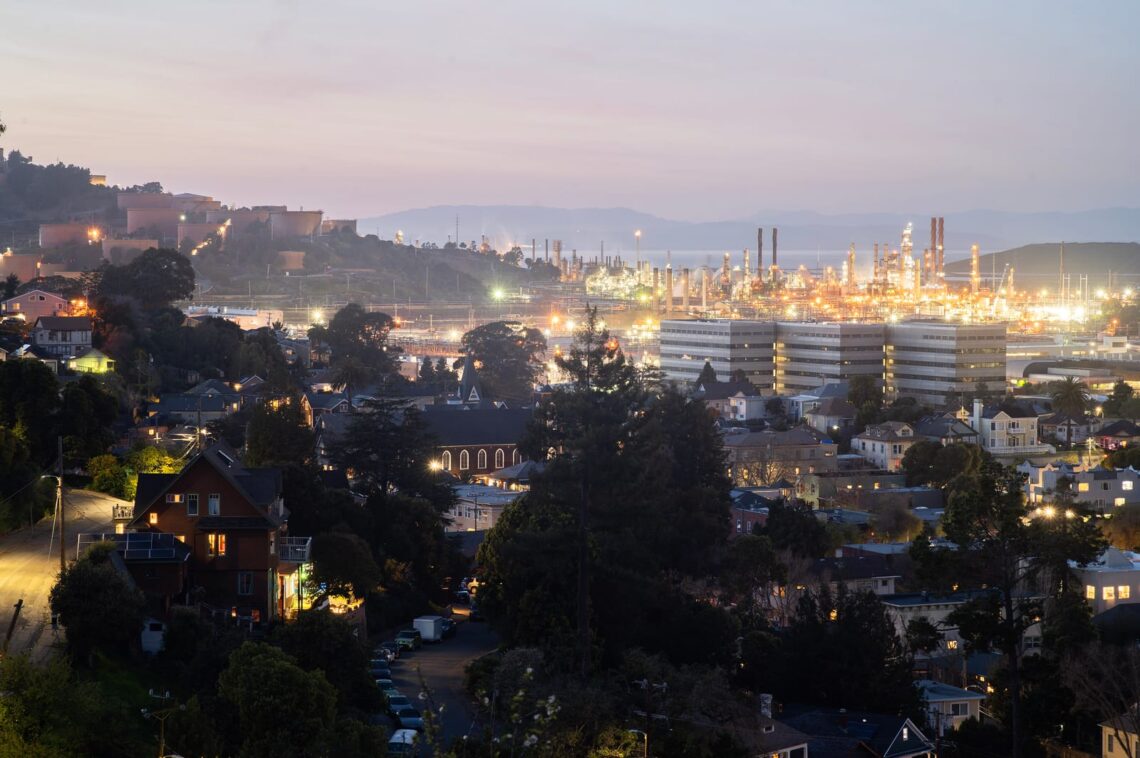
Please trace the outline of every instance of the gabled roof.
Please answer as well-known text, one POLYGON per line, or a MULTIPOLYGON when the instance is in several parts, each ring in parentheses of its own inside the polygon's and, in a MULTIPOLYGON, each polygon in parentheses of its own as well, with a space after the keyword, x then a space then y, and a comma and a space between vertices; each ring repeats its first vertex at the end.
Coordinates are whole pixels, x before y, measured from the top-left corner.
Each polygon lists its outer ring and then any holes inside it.
POLYGON ((321 393, 307 392, 303 394, 312 409, 316 410, 332 410, 343 404, 350 404, 347 396, 342 393, 321 393))
POLYGON ((968 700, 982 701, 986 696, 980 693, 928 679, 916 680, 915 685, 927 703, 948 702, 958 702, 968 700))
POLYGON ((957 439, 966 437, 977 436, 977 432, 967 424, 950 415, 930 416, 921 419, 913 425, 915 435, 939 440, 948 438, 957 439))
POLYGON ((188 395, 236 395, 237 393, 227 384, 221 380, 212 378, 205 380, 185 391, 183 394, 188 395))
POLYGON ((166 394, 160 396, 159 402, 148 404, 148 410, 153 413, 188 413, 200 411, 213 413, 227 410, 227 398, 215 395, 166 394))
POLYGON ((908 718, 901 716, 827 709, 806 710, 789 717, 787 708, 782 720, 791 727, 811 737, 808 754, 813 758, 842 758, 871 755, 880 758, 905 758, 922 755, 934 750, 935 746, 908 718))
POLYGON ((422 416, 430 431, 436 438, 441 446, 466 446, 500 444, 516 444, 522 439, 533 412, 528 409, 472 408, 464 410, 446 410, 429 408, 422 416))
POLYGON ((35 323, 35 328, 41 328, 59 331, 92 331, 92 323, 90 318, 86 317, 46 316, 40 316, 35 323))
POLYGON ((475 403, 484 399, 484 394, 482 384, 476 369, 474 356, 468 353, 464 358, 461 381, 456 395, 460 401, 465 403, 470 402, 475 403))
POLYGON ((811 571, 817 575, 829 575, 834 581, 843 581, 876 578, 896 577, 900 576, 897 570, 890 566, 885 556, 874 554, 869 554, 852 557, 834 557, 817 559, 811 567, 811 571))
POLYGON ((1076 417, 1065 413, 1057 412, 1046 415, 1040 418, 1039 424, 1052 426, 1057 425, 1066 425, 1083 426, 1091 423, 1091 418, 1087 416, 1081 417, 1076 417))
POLYGON ((542 473, 545 468, 545 464, 541 462, 526 460, 493 472, 490 477, 500 481, 528 482, 534 477, 542 473))
POLYGON ((818 406, 814 409, 805 413, 804 415, 831 416, 843 418, 855 418, 858 412, 855 406, 846 399, 841 397, 824 397, 820 402, 818 406))
POLYGON ((1095 436, 1104 437, 1118 437, 1123 438, 1140 437, 1140 426, 1128 419, 1120 419, 1103 425, 1097 432, 1095 436))
POLYGON ((268 526, 274 526, 280 523, 277 517, 268 510, 280 494, 282 481, 280 469, 245 469, 235 451, 223 442, 218 442, 193 457, 178 474, 140 474, 135 500, 134 515, 131 526, 138 524, 147 510, 180 480, 188 472, 201 462, 206 462, 218 472, 259 511, 268 526))
POLYGON ((786 431, 775 431, 769 430, 730 434, 724 436, 723 444, 727 447, 774 447, 821 444, 822 437, 809 427, 800 426, 786 431))
POLYGON ((1011 418, 1032 418, 1039 415, 1030 403, 1024 401, 1014 400, 1007 400, 995 405, 988 405, 983 408, 982 415, 983 418, 995 418, 998 414, 1003 412, 1011 418))
POLYGON ((751 382, 746 381, 719 381, 698 383, 694 391, 694 397, 706 400, 724 400, 739 394, 746 396, 759 396, 759 392, 751 382))
POLYGON ((916 441, 913 428, 907 423, 895 421, 889 421, 870 427, 855 437, 879 441, 916 441), (907 430, 911 431, 910 436, 902 433, 907 430))

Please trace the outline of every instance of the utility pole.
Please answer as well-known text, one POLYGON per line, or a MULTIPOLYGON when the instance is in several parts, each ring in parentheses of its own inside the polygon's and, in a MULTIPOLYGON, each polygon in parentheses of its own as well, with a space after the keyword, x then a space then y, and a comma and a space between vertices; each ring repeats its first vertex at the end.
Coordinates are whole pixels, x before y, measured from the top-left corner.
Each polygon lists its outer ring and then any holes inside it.
POLYGON ((60 566, 61 574, 66 571, 67 564, 66 557, 65 516, 65 505, 63 489, 63 456, 62 435, 57 438, 57 494, 59 518, 60 536, 60 566))

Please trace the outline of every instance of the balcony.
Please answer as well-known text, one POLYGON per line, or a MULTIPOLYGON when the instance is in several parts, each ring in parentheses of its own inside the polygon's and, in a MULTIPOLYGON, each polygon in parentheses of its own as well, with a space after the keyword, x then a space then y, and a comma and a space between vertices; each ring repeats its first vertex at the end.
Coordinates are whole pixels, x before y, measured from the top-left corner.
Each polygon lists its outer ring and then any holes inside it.
POLYGON ((129 522, 133 517, 133 506, 128 504, 114 504, 112 507, 112 523, 129 522))
POLYGON ((298 563, 306 563, 310 561, 311 537, 287 537, 282 538, 278 546, 280 560, 285 562, 298 563))

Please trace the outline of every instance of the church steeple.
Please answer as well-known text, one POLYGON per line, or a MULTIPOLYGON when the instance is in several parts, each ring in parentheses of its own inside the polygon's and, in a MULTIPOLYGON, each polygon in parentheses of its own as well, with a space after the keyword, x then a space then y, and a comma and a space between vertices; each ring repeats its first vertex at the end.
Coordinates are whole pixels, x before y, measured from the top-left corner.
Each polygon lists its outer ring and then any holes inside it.
POLYGON ((476 369, 474 356, 467 354, 464 359, 460 384, 458 390, 458 400, 465 404, 479 404, 483 399, 483 392, 481 382, 476 369))

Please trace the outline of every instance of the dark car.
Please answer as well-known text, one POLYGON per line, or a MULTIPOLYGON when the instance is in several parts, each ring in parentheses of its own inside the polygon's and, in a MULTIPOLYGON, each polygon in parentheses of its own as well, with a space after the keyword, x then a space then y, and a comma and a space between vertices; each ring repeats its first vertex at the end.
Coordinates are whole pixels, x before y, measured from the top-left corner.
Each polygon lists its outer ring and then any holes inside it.
POLYGON ((403 649, 416 650, 422 647, 422 635, 418 630, 412 629, 400 630, 396 637, 396 641, 403 649))
POLYGON ((411 701, 405 696, 397 694, 387 696, 387 704, 388 712, 391 716, 395 716, 400 709, 413 707, 411 701))
POLYGON ((386 650, 390 653, 393 660, 400 658, 401 652, 401 646, 394 640, 389 640, 382 643, 379 647, 386 650))
POLYGON ((424 730, 424 722, 421 713, 412 706, 398 708, 393 715, 394 720, 400 729, 412 729, 418 731, 424 730))
POLYGON ((391 669, 386 659, 372 659, 369 663, 368 673, 374 678, 391 678, 391 669))
POLYGON ((441 636, 444 639, 454 637, 457 631, 457 623, 453 620, 449 618, 443 618, 441 636))

